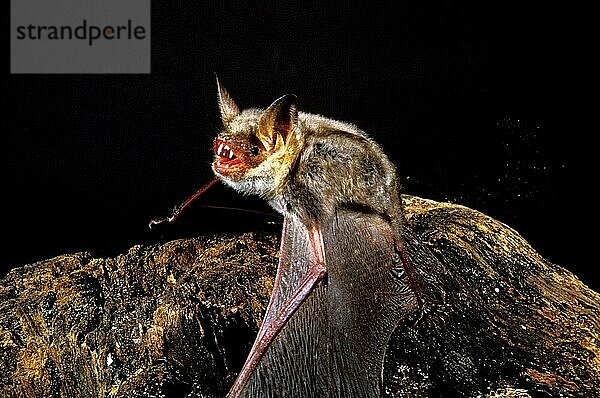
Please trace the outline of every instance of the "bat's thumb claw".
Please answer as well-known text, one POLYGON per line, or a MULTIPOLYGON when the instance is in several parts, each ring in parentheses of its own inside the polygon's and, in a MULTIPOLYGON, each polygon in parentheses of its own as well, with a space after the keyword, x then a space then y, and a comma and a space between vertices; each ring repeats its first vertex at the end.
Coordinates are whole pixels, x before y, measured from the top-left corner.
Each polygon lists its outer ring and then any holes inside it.
POLYGON ((154 229, 155 226, 163 223, 166 220, 162 219, 156 220, 157 219, 153 219, 148 223, 148 227, 150 230, 154 229))

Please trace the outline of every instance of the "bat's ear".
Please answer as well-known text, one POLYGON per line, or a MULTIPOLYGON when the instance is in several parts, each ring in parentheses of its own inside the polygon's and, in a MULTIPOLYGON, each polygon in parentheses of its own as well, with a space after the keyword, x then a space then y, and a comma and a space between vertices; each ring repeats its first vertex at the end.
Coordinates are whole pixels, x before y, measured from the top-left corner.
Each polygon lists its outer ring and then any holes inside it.
POLYGON ((298 120, 297 97, 292 94, 287 94, 274 101, 262 114, 259 123, 259 130, 258 137, 265 145, 269 150, 273 149, 280 141, 283 144, 287 142, 288 138, 297 124, 298 120), (282 139, 278 141, 278 135, 282 139))
POLYGON ((224 124, 228 123, 232 119, 240 113, 239 109, 238 107, 225 88, 221 85, 217 76, 215 75, 217 85, 218 97, 218 101, 221 117, 224 124))

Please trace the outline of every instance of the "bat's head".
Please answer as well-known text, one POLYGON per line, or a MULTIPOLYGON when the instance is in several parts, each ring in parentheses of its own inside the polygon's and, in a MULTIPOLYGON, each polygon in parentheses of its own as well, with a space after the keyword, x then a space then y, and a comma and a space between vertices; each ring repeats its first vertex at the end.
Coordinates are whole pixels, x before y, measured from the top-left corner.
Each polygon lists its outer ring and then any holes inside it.
POLYGON ((214 143, 215 159, 212 165, 213 170, 220 179, 238 191, 248 194, 255 194, 267 199, 273 198, 287 175, 300 145, 301 136, 298 126, 298 114, 295 95, 286 95, 278 99, 265 110, 251 109, 241 111, 228 93, 217 81, 219 106, 224 129, 218 135, 214 143))

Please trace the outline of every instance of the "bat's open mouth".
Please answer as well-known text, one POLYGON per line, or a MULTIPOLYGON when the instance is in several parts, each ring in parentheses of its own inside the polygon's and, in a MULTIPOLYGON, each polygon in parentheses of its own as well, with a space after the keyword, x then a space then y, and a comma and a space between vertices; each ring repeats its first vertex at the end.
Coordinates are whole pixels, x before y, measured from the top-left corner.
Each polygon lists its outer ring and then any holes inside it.
POLYGON ((215 142, 214 151, 218 158, 214 164, 215 168, 219 171, 226 171, 232 168, 241 163, 241 159, 237 157, 231 145, 228 141, 221 139, 217 139, 215 142))

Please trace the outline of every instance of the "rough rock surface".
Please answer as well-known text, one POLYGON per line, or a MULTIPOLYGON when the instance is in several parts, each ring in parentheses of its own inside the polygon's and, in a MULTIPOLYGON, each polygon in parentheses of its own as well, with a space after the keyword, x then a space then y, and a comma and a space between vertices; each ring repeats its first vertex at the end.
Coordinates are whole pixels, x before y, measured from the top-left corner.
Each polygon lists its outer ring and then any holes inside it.
MULTIPOLYGON (((278 237, 266 234, 244 233, 173 241, 159 245, 134 247, 115 258, 98 259, 86 253, 69 254, 14 269, 0 281, 0 397, 223 397, 251 346, 271 291, 277 262, 278 237)), ((392 397, 479 396, 502 397, 552 396, 579 397, 600 396, 600 295, 582 284, 573 274, 541 257, 517 232, 490 217, 461 206, 405 196, 405 208, 409 226, 422 244, 427 244, 446 269, 432 276, 445 291, 445 304, 432 307, 416 325, 408 322, 398 327, 388 349, 384 371, 385 395, 392 397)))

